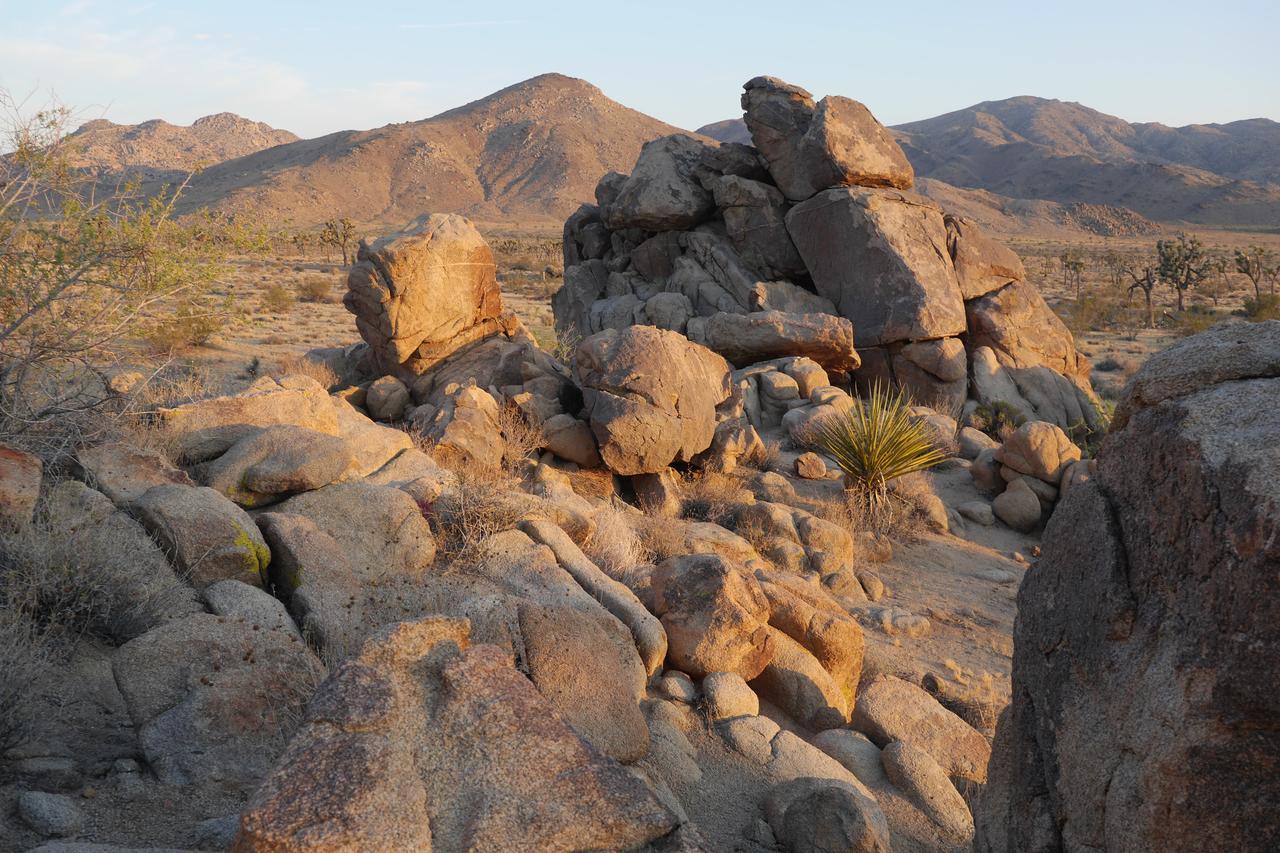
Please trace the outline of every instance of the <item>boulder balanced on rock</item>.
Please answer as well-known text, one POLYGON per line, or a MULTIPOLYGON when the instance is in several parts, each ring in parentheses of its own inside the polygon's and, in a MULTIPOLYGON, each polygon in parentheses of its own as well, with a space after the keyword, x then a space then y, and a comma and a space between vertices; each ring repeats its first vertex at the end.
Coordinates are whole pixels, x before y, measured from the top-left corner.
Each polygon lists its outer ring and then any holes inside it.
POLYGON ((816 102, 806 90, 773 78, 757 77, 745 84, 742 104, 755 147, 733 144, 715 147, 686 136, 673 136, 648 144, 631 177, 610 172, 596 189, 597 205, 584 205, 566 221, 564 236, 565 284, 552 300, 558 332, 587 336, 609 329, 649 324, 682 334, 718 352, 739 368, 785 355, 806 355, 834 374, 837 386, 851 375, 862 388, 884 381, 906 389, 918 403, 960 408, 968 400, 1010 403, 1028 419, 1101 428, 1104 422, 1089 381, 1087 361, 1076 352, 1071 335, 1029 282, 1017 254, 914 191, 912 167, 890 133, 860 103, 833 95, 816 102))

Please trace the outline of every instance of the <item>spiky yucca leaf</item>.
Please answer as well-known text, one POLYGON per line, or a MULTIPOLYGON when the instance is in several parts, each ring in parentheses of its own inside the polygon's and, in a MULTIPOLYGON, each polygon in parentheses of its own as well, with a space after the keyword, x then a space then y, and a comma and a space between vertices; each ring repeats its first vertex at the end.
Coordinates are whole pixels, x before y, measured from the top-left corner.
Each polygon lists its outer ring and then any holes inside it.
POLYGON ((894 393, 876 383, 868 399, 859 401, 846 411, 820 419, 813 427, 813 441, 837 462, 846 476, 846 484, 863 489, 871 495, 884 495, 889 482, 898 477, 932 467, 946 459, 945 454, 934 445, 924 425, 912 419, 906 398, 901 391, 894 393))

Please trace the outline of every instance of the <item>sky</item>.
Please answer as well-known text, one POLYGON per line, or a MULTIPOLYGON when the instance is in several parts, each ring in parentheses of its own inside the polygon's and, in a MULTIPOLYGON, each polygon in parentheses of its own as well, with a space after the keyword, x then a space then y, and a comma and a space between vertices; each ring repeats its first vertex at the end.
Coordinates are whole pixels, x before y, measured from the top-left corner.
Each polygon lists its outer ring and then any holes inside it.
POLYGON ((781 77, 821 95, 841 94, 863 101, 887 125, 926 118, 985 101, 1026 94, 1078 102, 1125 119, 1178 125, 1263 117, 1280 120, 1280 2, 1240 0, 1139 2, 1078 0, 1003 2, 806 2, 799 0, 760 2, 455 2, 240 0, 0 0, 0 86, 31 109, 56 98, 83 120, 102 118, 127 124, 158 117, 181 125, 213 112, 229 111, 307 136, 426 118, 541 73, 554 71, 589 80, 616 101, 686 129, 737 115, 741 83, 762 73, 781 77))

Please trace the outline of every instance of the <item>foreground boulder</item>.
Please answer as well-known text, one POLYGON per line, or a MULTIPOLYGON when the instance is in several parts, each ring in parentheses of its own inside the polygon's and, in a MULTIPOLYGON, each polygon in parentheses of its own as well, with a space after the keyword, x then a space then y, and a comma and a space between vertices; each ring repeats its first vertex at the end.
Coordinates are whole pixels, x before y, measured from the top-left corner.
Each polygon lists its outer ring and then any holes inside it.
POLYGON ((1280 458, 1274 441, 1280 430, 1280 323, 1226 325, 1180 342, 1154 358, 1135 376, 1117 410, 1125 415, 1104 442, 1093 478, 1073 484, 1045 529, 1043 558, 1019 588, 1011 707, 998 726, 989 787, 977 811, 978 851, 1073 849, 1148 850, 1197 849, 1261 851, 1280 847, 1274 804, 1280 796, 1280 701, 1274 688, 1280 671, 1280 458))
POLYGON ((676 460, 687 461, 710 446, 716 425, 716 407, 729 396, 729 367, 724 358, 672 332, 639 325, 622 331, 608 330, 581 342, 575 355, 574 371, 581 386, 591 428, 599 443, 601 456, 612 471, 625 475, 657 473, 676 460))
POLYGON ((470 646, 467 621, 435 618, 391 625, 367 642, 358 657, 342 665, 317 693, 308 710, 307 723, 245 811, 233 850, 418 849, 435 851, 645 849, 672 842, 680 822, 635 775, 590 749, 496 646, 470 646))
POLYGON ((323 676, 323 667, 294 631, 250 621, 200 613, 165 623, 121 647, 113 659, 114 674, 137 732, 140 751, 161 781, 171 784, 213 783, 235 790, 249 790, 266 774, 283 745, 281 738, 323 676))

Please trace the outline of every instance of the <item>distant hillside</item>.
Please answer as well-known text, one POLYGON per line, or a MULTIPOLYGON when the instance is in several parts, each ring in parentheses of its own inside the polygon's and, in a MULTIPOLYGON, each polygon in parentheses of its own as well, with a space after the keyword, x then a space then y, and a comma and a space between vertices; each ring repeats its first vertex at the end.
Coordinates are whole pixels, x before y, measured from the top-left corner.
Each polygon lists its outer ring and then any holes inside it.
POLYGON ((644 141, 681 130, 614 102, 586 81, 548 73, 517 84, 482 99, 422 121, 394 124, 368 131, 347 131, 293 143, 226 162, 200 173, 183 200, 184 210, 207 206, 256 214, 307 227, 334 216, 345 216, 364 224, 402 224, 427 211, 459 212, 481 220, 560 220, 593 195, 598 178, 610 170, 630 171, 644 141))
MULTIPOLYGON (((1166 222, 1181 221, 1220 226, 1265 226, 1280 222, 1280 123, 1265 119, 1175 128, 1153 123, 1133 124, 1074 103, 1030 97, 1019 97, 983 103, 937 117, 892 128, 920 177, 934 179, 932 195, 942 193, 942 185, 989 192, 997 207, 1031 211, 1038 200, 1070 206, 1099 206, 1128 209, 1147 219, 1166 222)), ((747 130, 739 118, 708 125, 703 131, 720 140, 738 139, 747 130)))
POLYGON ((75 165, 107 173, 136 172, 150 173, 185 172, 298 140, 295 134, 225 112, 198 119, 189 126, 173 125, 158 119, 135 125, 119 125, 103 119, 88 122, 68 137, 76 146, 75 165))

